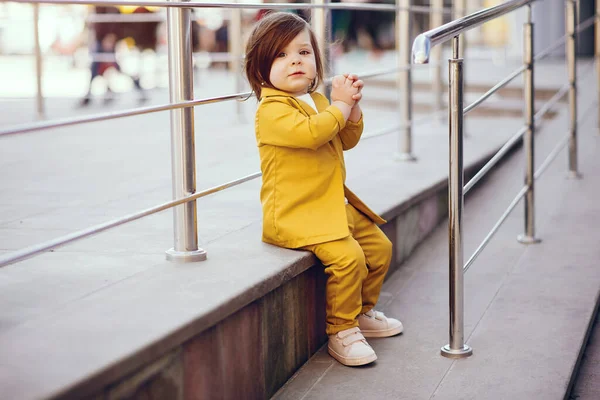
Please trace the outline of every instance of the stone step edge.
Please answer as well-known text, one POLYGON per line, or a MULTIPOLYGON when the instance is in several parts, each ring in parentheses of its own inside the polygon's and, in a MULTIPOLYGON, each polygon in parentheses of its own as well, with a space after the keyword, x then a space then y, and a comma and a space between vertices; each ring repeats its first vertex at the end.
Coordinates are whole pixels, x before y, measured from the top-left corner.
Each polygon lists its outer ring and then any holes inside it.
POLYGON ((586 331, 581 344, 578 354, 577 358, 573 366, 572 372, 565 392, 565 399, 570 399, 569 395, 571 395, 578 377, 578 374, 582 366, 582 360, 588 346, 591 334, 594 327, 594 323, 597 316, 600 311, 600 292, 598 292, 595 301, 595 305, 588 321, 586 331))
MULTIPOLYGON (((131 391, 133 386, 140 387, 148 384, 148 379, 155 377, 156 373, 149 374, 148 370, 155 371, 157 367, 155 364, 165 365, 165 356, 170 360, 174 357, 173 352, 181 353, 181 349, 174 350, 172 348, 161 351, 162 355, 153 361, 148 362, 147 357, 143 350, 133 353, 119 364, 125 365, 123 370, 117 365, 112 365, 85 380, 74 384, 59 394, 56 398, 70 398, 71 396, 94 395, 99 397, 123 390, 131 391)), ((273 277, 270 284, 266 281, 255 286, 261 286, 265 293, 257 295, 254 299, 246 299, 242 302, 238 302, 235 308, 227 313, 222 314, 207 327, 197 330, 195 338, 235 316, 237 313, 281 287, 296 277, 311 269, 314 264, 314 259, 312 255, 305 255, 299 255, 297 260, 284 268, 278 277, 273 277), (279 280, 281 276, 285 276, 283 280, 279 280)), ((412 208, 438 195, 444 196, 447 189, 447 179, 443 179, 432 184, 427 188, 411 196, 390 209, 382 212, 382 216, 389 221, 388 226, 394 224, 396 218, 400 218, 412 208)), ((465 179, 469 179, 496 153, 496 149, 480 156, 465 167, 465 179)), ((410 252, 400 256, 401 261, 390 269, 390 274, 400 266, 403 260, 410 256, 410 252)), ((508 154, 521 146, 521 142, 515 142, 508 154)), ((414 244, 414 248, 427 240, 427 235, 414 244)), ((445 213, 435 225, 446 219, 445 213)), ((304 361, 293 370, 295 371, 302 366, 304 361)), ((319 345, 309 357, 318 351, 319 345)), ((291 373, 282 384, 292 377, 291 373)), ((271 395, 282 386, 278 386, 271 395)), ((151 353, 156 354, 156 348, 151 353)))

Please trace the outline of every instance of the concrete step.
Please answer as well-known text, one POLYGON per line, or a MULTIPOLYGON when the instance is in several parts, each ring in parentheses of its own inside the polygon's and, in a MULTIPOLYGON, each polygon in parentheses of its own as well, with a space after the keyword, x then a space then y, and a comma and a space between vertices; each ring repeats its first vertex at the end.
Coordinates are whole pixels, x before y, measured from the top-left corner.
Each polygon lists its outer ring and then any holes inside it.
MULTIPOLYGON (((600 166, 597 155, 600 150, 600 138, 597 134, 596 94, 591 90, 581 96, 579 161, 584 178, 580 180, 565 180, 567 163, 564 149, 536 183, 536 234, 543 239, 540 244, 524 246, 515 240, 517 234, 522 233, 524 216, 521 206, 515 209, 465 276, 465 342, 473 348, 473 355, 466 359, 450 360, 440 356, 439 349, 448 342, 448 232, 444 223, 435 231, 430 240, 420 246, 406 263, 386 281, 378 308, 404 322, 405 332, 393 338, 368 340, 380 357, 374 364, 361 368, 344 367, 328 355, 325 346, 302 367, 273 398, 280 399, 376 398, 381 399, 563 399, 567 395, 600 299, 600 277, 597 266, 600 255, 600 240, 594 232, 600 221, 600 207, 595 199, 600 193, 600 166)), ((520 149, 512 155, 467 197, 464 214, 464 247, 467 260, 522 186, 523 155, 520 149)), ((538 167, 565 134, 567 115, 564 109, 554 121, 538 131, 536 157, 538 167)))
POLYGON ((580 366, 576 371, 575 377, 572 388, 568 396, 568 400, 594 400, 600 398, 600 379, 598 379, 600 375, 600 313, 597 308, 595 315, 594 322, 589 337, 586 342, 585 349, 582 355, 580 366))

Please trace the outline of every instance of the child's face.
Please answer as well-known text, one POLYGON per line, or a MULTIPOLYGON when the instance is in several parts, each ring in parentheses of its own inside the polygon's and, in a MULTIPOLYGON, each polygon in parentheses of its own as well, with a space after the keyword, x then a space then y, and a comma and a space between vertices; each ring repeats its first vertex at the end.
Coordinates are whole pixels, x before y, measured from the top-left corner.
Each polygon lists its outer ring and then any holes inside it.
POLYGON ((275 59, 271 67, 269 79, 275 88, 289 93, 295 96, 306 94, 310 85, 316 76, 316 61, 308 30, 306 28, 296 36, 280 53, 275 59))

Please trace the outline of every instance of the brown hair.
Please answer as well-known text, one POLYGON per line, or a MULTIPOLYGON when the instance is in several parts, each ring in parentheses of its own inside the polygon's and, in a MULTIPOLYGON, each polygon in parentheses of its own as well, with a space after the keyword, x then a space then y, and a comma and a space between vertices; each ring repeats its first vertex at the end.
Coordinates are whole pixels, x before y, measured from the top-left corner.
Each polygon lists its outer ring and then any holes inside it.
POLYGON ((323 80, 323 67, 321 55, 316 38, 306 21, 294 14, 286 12, 273 12, 264 16, 256 25, 251 33, 246 46, 245 69, 246 76, 250 84, 252 90, 256 95, 257 99, 261 100, 261 87, 275 88, 269 80, 271 67, 278 54, 300 33, 307 28, 309 33, 311 44, 313 48, 316 62, 316 77, 309 89, 309 93, 313 92, 323 80))

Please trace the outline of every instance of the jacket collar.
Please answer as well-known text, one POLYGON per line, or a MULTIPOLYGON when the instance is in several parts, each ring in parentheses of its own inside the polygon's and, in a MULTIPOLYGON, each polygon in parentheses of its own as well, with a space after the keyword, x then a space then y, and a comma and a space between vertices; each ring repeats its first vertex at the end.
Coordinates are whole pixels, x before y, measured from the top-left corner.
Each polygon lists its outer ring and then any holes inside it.
POLYGON ((279 90, 274 88, 264 87, 265 88, 261 88, 261 95, 263 98, 268 97, 274 96, 278 96, 295 97, 290 94, 284 91, 279 90))
POLYGON ((314 110, 311 106, 292 95, 287 92, 272 88, 264 87, 266 88, 261 88, 261 94, 262 98, 265 98, 275 96, 280 96, 294 98, 292 99, 296 100, 303 110, 310 115, 320 111, 326 108, 329 104, 325 97, 320 94, 321 93, 314 92, 310 94, 318 110, 314 110))

